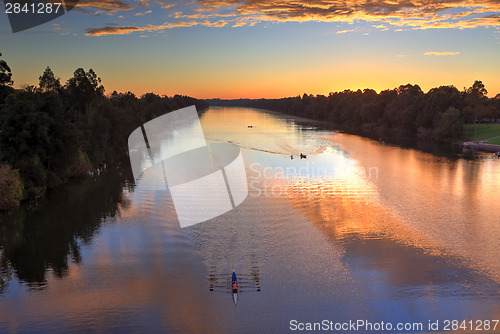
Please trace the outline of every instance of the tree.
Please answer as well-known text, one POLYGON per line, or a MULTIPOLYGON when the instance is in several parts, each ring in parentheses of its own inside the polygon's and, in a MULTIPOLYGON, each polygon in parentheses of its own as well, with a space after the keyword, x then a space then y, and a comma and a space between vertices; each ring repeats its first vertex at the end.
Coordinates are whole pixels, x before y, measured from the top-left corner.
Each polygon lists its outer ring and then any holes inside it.
POLYGON ((18 206, 22 198, 23 190, 23 185, 17 170, 12 170, 10 166, 6 164, 0 164, 0 210, 7 210, 18 206))
POLYGON ((42 76, 39 77, 39 85, 40 89, 44 92, 56 92, 60 91, 61 87, 60 78, 56 78, 50 67, 47 67, 44 72, 42 76))
POLYGON ((5 104, 5 112, 0 114, 0 138, 1 158, 15 169, 19 170, 24 186, 24 196, 28 198, 34 196, 43 196, 47 189, 61 184, 71 176, 73 164, 77 162, 79 153, 78 138, 81 132, 76 129, 71 115, 62 103, 59 95, 53 94, 40 94, 21 90, 19 90, 7 97, 5 104))
POLYGON ((74 76, 68 80, 67 84, 67 88, 71 90, 79 90, 87 94, 91 94, 95 95, 102 96, 104 92, 104 88, 101 84, 101 79, 91 68, 87 73, 83 68, 79 68, 74 72, 74 76))
POLYGON ((495 108, 494 115, 495 118, 500 119, 500 94, 497 94, 493 100, 493 107, 495 108))
POLYGON ((438 122, 438 126, 434 130, 434 134, 437 138, 441 140, 448 139, 453 139, 460 138, 462 134, 463 129, 462 118, 459 110, 453 107, 449 107, 447 111, 442 114, 438 122))
POLYGON ((91 68, 87 73, 83 68, 79 68, 74 72, 74 76, 68 80, 65 88, 71 102, 75 102, 79 110, 84 113, 88 104, 97 99, 103 97, 104 92, 104 88, 101 84, 101 79, 91 68))
POLYGON ((419 112, 416 119, 416 127, 419 128, 430 129, 436 126, 440 118, 441 114, 447 111, 449 107, 454 107, 460 111, 463 107, 463 100, 459 91, 453 86, 442 86, 437 88, 433 88, 426 94, 423 107, 419 112))
POLYGON ((476 98, 479 99, 481 99, 487 96, 488 93, 482 81, 476 80, 473 85, 473 86, 467 89, 467 94, 471 95, 476 98))
POLYGON ((485 109, 487 109, 487 100, 486 96, 488 92, 487 91, 482 81, 476 80, 472 86, 465 90, 464 94, 465 96, 466 107, 464 108, 463 112, 465 120, 469 122, 476 122, 478 117, 482 116, 486 113, 485 109))
MULTIPOLYGON (((12 74, 10 67, 7 64, 4 60, 0 60, 0 86, 4 86, 6 85, 10 86, 13 85, 12 74)), ((2 55, 2 53, 0 53, 0 58, 2 55)))
POLYGON ((400 86, 396 89, 397 95, 387 104, 384 116, 386 123, 390 125, 392 132, 399 132, 399 134, 410 135, 416 132, 415 122, 417 118, 417 114, 422 110, 423 93, 418 85, 407 84, 400 86))

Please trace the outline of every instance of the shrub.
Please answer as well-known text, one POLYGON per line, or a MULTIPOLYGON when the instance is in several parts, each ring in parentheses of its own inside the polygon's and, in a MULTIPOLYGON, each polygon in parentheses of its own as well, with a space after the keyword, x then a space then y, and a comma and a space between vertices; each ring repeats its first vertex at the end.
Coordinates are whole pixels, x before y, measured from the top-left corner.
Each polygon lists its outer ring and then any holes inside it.
POLYGON ((23 185, 17 170, 13 170, 9 165, 5 164, 0 164, 0 210, 5 210, 13 208, 18 206, 22 198, 23 194, 23 185))

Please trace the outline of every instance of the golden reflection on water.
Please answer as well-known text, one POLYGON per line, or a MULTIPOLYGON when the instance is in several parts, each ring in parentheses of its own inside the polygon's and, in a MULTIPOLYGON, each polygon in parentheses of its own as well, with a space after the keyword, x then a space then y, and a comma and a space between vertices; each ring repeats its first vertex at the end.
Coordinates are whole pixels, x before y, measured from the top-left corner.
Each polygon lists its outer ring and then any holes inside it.
POLYGON ((245 108, 211 109, 202 116, 202 123, 206 136, 215 140, 230 141, 245 145, 251 151, 246 153, 246 157, 260 162, 258 167, 262 169, 257 175, 249 170, 250 189, 259 188, 259 195, 270 197, 286 197, 292 205, 334 239, 341 240, 356 235, 361 238, 373 238, 390 237, 404 244, 425 248, 430 251, 435 251, 439 245, 428 237, 420 235, 395 212, 385 209, 380 202, 378 192, 371 179, 378 177, 378 166, 359 166, 343 152, 337 149, 325 151, 317 149, 324 146, 325 141, 329 141, 331 146, 335 142, 328 131, 322 136, 314 131, 299 131, 295 123, 288 123, 275 116, 245 108), (281 158, 273 153, 289 154, 288 148, 297 145, 301 143, 303 152, 308 153, 308 160, 301 160, 296 157, 293 161, 286 157, 281 158), (336 175, 323 175, 327 177, 312 177, 307 173, 314 168, 329 167, 334 166, 336 175), (261 162, 251 150, 266 151, 273 155, 261 162), (295 170, 306 169, 306 175, 290 177, 289 167, 295 170), (315 167, 310 167, 309 162, 316 163, 315 167), (265 169, 272 165, 271 171, 265 169), (246 126, 252 125, 253 129, 246 126))
POLYGON ((247 108, 210 108, 210 110, 201 116, 201 121, 204 133, 207 140, 223 141, 231 142, 238 145, 242 148, 249 148, 256 151, 260 151, 284 155, 298 155, 302 153, 312 154, 321 148, 318 139, 310 136, 301 136, 302 128, 298 127, 293 120, 284 120, 271 114, 257 111, 247 108))
MULTIPOLYGON (((427 253, 460 259, 466 266, 482 271, 500 283, 500 226, 499 222, 500 212, 500 162, 495 159, 473 161, 440 157, 414 150, 388 146, 365 138, 343 134, 333 134, 328 131, 305 131, 290 123, 276 117, 247 109, 214 109, 203 115, 202 124, 212 139, 239 143, 251 150, 245 156, 252 161, 258 161, 260 168, 281 166, 285 169, 290 166, 303 166, 306 160, 290 159, 286 156, 291 153, 290 146, 309 154, 308 160, 323 165, 333 164, 335 169, 350 163, 348 172, 331 178, 304 177, 292 178, 283 175, 259 180, 256 184, 268 191, 263 195, 284 197, 317 226, 331 239, 343 242, 351 238, 372 239, 390 239, 400 244, 420 248, 427 253), (251 151, 265 151, 273 154, 264 159, 251 151), (331 145, 340 145, 341 149, 324 149, 325 142, 331 145), (220 122, 221 113, 227 119, 232 121, 220 122), (247 129, 247 124, 256 126, 247 129)), ((251 181, 264 175, 250 175, 251 181)))
POLYGON ((500 217, 500 207, 498 203, 500 199, 500 161, 487 156, 483 159, 476 160, 454 159, 440 157, 410 149, 386 146, 374 141, 359 137, 341 134, 331 138, 349 152, 350 156, 362 165, 377 166, 379 170, 379 177, 371 180, 379 193, 382 205, 389 210, 395 210, 415 229, 418 234, 427 236, 438 243, 439 248, 463 260, 468 266, 486 273, 496 280, 500 282, 500 217))
POLYGON ((438 252, 438 244, 427 236, 422 235, 408 224, 396 213, 385 209, 378 201, 378 194, 372 184, 358 171, 349 174, 349 178, 335 179, 297 179, 289 178, 285 179, 263 180, 270 196, 276 196, 285 197, 295 209, 302 213, 306 218, 319 228, 331 239, 342 244, 353 238, 366 239, 377 239, 388 238, 408 246, 418 247, 432 253, 438 252))

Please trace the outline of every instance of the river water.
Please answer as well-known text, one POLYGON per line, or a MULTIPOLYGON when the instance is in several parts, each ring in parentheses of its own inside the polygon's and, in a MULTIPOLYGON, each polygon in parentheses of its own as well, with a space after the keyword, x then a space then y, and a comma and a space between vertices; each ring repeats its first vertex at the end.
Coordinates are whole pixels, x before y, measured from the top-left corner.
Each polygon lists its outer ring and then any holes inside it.
MULTIPOLYGON (((309 323, 326 320, 341 324, 359 320, 372 323, 409 323, 418 326, 392 332, 429 332, 428 323, 438 321, 441 331, 447 320, 492 320, 500 317, 500 161, 489 155, 481 155, 472 159, 453 154, 446 157, 388 145, 377 141, 302 124, 290 117, 247 108, 211 108, 200 117, 204 133, 209 143, 231 142, 241 147, 250 191, 246 200, 234 210, 204 223, 181 229, 169 204, 169 193, 151 190, 151 179, 144 177, 135 184, 127 163, 94 176, 61 187, 49 194, 48 199, 0 216, 0 332, 103 332, 232 333, 286 333, 291 331, 290 321, 309 323), (236 270, 244 287, 235 305, 227 285, 232 269, 236 270), (307 159, 299 159, 299 153, 307 154, 307 159)), ((362 326, 356 333, 375 332, 362 326)))

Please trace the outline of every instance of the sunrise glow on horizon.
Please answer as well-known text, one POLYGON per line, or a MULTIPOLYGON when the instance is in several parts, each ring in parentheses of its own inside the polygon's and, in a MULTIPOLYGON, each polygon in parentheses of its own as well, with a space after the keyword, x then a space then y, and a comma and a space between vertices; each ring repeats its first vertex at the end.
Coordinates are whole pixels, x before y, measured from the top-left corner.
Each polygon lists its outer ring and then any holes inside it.
POLYGON ((147 92, 169 95, 179 94, 202 98, 277 98, 307 94, 324 94, 349 89, 353 90, 369 88, 378 92, 410 83, 419 85, 424 92, 443 85, 453 85, 461 90, 472 85, 475 80, 482 80, 491 98, 500 93, 500 3, 495 0, 450 0, 445 2, 436 0, 402 1, 385 0, 367 1, 314 0, 310 1, 220 0, 199 0, 193 2, 102 0, 80 2, 74 10, 55 20, 35 28, 14 34, 10 30, 6 14, 0 13, 0 51, 12 69, 15 86, 36 85, 45 68, 49 66, 64 84, 76 68, 93 69, 102 78, 107 94, 130 91, 139 96, 147 92))

